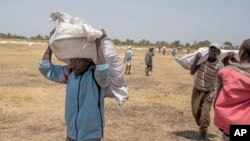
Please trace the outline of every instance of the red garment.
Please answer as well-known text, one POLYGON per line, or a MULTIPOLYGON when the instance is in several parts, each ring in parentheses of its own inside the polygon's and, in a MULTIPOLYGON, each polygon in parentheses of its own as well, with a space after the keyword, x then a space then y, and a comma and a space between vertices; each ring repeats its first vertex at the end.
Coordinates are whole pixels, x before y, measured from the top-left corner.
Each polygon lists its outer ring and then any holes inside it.
POLYGON ((214 109, 215 109, 214 122, 216 126, 224 131, 229 133, 229 130, 230 124, 250 124, 250 77, 247 76, 237 71, 230 67, 225 67, 218 72, 222 79, 222 85, 223 85, 215 102, 214 109))

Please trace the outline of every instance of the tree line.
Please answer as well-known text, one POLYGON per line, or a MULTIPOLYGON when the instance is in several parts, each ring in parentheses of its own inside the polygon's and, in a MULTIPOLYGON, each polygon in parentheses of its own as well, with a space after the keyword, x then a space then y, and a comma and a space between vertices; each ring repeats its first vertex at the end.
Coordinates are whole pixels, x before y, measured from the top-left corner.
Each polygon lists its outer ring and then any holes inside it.
MULTIPOLYGON (((114 44, 120 46, 136 46, 145 47, 154 46, 158 48, 165 46, 169 48, 191 48, 196 49, 200 47, 206 47, 210 45, 211 43, 211 42, 207 40, 201 41, 195 41, 192 43, 181 43, 180 40, 172 41, 174 42, 160 41, 152 42, 148 40, 144 39, 141 40, 136 42, 135 40, 131 39, 127 39, 124 41, 117 39, 113 39, 114 44)), ((14 34, 6 33, 8 34, 2 33, 0 33, 0 39, 17 39, 34 40, 47 41, 49 40, 49 36, 47 35, 43 36, 39 34, 35 36, 29 37, 29 38, 27 37, 14 34)), ((224 41, 223 47, 226 49, 237 49, 238 47, 237 45, 233 45, 231 42, 227 41, 225 43, 224 41)))
POLYGON ((43 36, 39 34, 35 36, 27 37, 14 34, 9 33, 5 34, 6 33, 0 33, 0 39, 21 39, 30 40, 28 39, 33 40, 42 40, 46 41, 49 40, 49 36, 47 35, 43 36))
MULTIPOLYGON (((127 39, 124 41, 117 39, 115 39, 113 40, 114 44, 122 46, 154 46, 158 48, 160 48, 164 46, 170 48, 192 48, 196 49, 202 47, 208 47, 211 43, 211 42, 207 40, 201 41, 195 41, 191 44, 192 43, 181 43, 180 40, 177 40, 172 42, 162 41, 150 42, 149 40, 143 39, 137 42, 132 39, 127 39)), ((238 47, 237 45, 233 45, 231 42, 227 41, 222 44, 223 48, 228 49, 238 49, 238 47)))

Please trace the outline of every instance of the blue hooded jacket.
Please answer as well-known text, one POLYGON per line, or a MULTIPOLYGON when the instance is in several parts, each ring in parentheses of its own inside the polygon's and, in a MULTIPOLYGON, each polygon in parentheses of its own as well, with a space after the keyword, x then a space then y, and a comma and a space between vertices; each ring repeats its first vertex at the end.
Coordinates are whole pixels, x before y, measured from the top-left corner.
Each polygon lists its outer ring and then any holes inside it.
POLYGON ((66 94, 65 113, 65 119, 67 127, 67 133, 68 137, 74 140, 79 141, 84 141, 84 140, 101 138, 103 137, 104 115, 104 95, 105 90, 104 88, 108 86, 109 77, 109 73, 108 68, 110 67, 106 64, 98 65, 89 67, 89 68, 84 74, 80 75, 74 75, 74 73, 69 71, 68 66, 62 66, 54 65, 48 60, 42 60, 39 64, 39 69, 42 74, 48 79, 59 83, 63 83, 67 84, 66 94))

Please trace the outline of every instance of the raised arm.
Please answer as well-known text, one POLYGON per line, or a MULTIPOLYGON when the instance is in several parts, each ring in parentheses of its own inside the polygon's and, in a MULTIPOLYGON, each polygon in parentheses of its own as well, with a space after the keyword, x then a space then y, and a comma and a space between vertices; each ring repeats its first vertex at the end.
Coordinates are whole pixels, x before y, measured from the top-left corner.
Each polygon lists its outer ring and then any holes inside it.
MULTIPOLYGON (((106 63, 104 55, 102 50, 101 43, 102 40, 105 40, 104 38, 106 37, 106 34, 104 30, 102 30, 103 34, 104 35, 100 38, 96 40, 97 52, 97 61, 96 66, 95 73, 94 75, 97 82, 100 87, 104 88, 108 86, 109 78, 109 65, 107 64, 106 63)), ((110 41, 108 40, 106 40, 106 41, 110 41)))
POLYGON ((195 57, 195 59, 191 67, 190 72, 191 75, 194 75, 197 70, 200 66, 198 65, 197 64, 199 60, 201 57, 201 53, 197 53, 195 57))
POLYGON ((47 60, 51 61, 52 52, 50 48, 50 47, 49 45, 44 53, 42 60, 47 60))
POLYGON ((63 66, 55 65, 51 63, 52 53, 52 52, 49 46, 48 47, 44 53, 43 57, 39 64, 39 70, 43 75, 44 76, 48 79, 59 83, 67 83, 68 76, 70 71, 70 67, 68 66, 63 66))

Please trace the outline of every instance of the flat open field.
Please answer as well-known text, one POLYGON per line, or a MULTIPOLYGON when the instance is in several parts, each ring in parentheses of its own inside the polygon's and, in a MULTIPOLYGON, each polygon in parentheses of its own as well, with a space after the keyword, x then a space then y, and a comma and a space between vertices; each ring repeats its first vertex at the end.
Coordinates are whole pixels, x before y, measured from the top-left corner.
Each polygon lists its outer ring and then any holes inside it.
MULTIPOLYGON (((134 50, 135 55, 132 61, 132 66, 131 75, 124 75, 129 89, 129 100, 120 109, 117 105, 114 99, 105 99, 105 115, 106 123, 103 141, 193 141, 197 139, 198 135, 198 128, 192 116, 190 103, 191 99, 192 85, 192 78, 187 70, 185 70, 178 64, 174 60, 169 52, 164 56, 155 51, 153 71, 149 76, 145 76, 144 68, 145 70, 144 57, 146 50, 134 50)), ((38 64, 47 46, 0 45, 0 117, 0 141, 65 141, 66 129, 64 119, 65 85, 55 83, 48 80, 43 77, 38 70, 38 64)), ((216 141, 221 139, 220 131, 213 125, 213 108, 211 114, 211 123, 208 136, 210 141, 216 141)), ((122 62, 125 50, 118 50, 122 62)), ((53 57, 54 64, 62 64, 53 57)))

